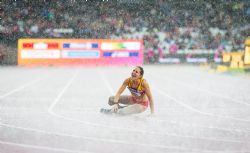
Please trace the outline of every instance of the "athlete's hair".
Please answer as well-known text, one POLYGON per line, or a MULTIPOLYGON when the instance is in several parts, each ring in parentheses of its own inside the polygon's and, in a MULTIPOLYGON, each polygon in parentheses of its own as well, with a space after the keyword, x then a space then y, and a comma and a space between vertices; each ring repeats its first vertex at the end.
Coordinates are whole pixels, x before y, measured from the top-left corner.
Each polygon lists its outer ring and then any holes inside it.
POLYGON ((141 76, 145 75, 144 74, 144 70, 141 66, 137 66, 138 69, 139 67, 141 76))

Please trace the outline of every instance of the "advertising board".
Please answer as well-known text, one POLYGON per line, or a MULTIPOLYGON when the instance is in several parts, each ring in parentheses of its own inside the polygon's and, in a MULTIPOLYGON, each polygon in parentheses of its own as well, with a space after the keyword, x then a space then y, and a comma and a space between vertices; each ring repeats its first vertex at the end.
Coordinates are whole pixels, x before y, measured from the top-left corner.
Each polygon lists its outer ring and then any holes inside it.
POLYGON ((142 40, 118 40, 96 39, 18 39, 18 65, 81 65, 143 65, 143 44, 142 40))

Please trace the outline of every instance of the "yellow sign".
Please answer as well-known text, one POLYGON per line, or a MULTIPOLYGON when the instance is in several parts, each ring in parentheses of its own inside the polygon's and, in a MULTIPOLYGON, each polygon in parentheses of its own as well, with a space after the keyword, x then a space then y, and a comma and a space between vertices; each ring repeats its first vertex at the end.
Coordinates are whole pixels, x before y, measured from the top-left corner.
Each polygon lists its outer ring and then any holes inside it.
POLYGON ((233 68, 238 68, 243 67, 242 64, 243 62, 244 52, 232 52, 228 53, 223 53, 223 62, 226 63, 230 63, 230 67, 233 68))
POLYGON ((231 53, 232 59, 232 61, 238 62, 242 61, 242 57, 244 56, 244 52, 233 52, 235 53, 231 53))
POLYGON ((244 62, 246 64, 250 64, 250 46, 246 46, 245 49, 244 62))
POLYGON ((223 61, 224 63, 229 62, 230 62, 231 58, 231 57, 230 53, 223 53, 223 61))
POLYGON ((250 38, 248 38, 247 40, 246 38, 245 44, 246 46, 250 46, 250 38))
POLYGON ((246 39, 245 44, 245 48, 244 61, 245 64, 250 64, 250 39, 246 39))

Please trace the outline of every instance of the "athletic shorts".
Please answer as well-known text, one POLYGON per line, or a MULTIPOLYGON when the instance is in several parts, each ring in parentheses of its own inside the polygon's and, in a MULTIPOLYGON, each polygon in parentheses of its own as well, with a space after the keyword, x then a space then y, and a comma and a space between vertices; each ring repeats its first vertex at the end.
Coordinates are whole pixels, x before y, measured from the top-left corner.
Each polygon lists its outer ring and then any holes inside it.
POLYGON ((131 101, 133 104, 140 104, 146 107, 148 107, 149 103, 148 100, 144 101, 139 101, 134 97, 130 97, 132 98, 131 101))

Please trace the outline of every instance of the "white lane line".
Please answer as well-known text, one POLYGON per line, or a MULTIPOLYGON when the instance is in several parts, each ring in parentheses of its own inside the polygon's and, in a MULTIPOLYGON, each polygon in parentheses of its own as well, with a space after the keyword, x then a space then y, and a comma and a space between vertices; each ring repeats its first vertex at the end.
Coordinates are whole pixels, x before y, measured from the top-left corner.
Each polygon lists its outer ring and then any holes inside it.
MULTIPOLYGON (((57 151, 69 153, 92 153, 94 152, 80 151, 75 151, 66 149, 62 149, 49 147, 43 146, 31 145, 18 143, 3 141, 0 140, 0 144, 2 144, 14 146, 29 148, 36 149, 46 150, 53 151, 57 151)), ((184 151, 192 150, 191 153, 195 151, 200 152, 209 153, 213 153, 217 152, 218 153, 218 151, 204 151, 196 149, 187 149, 180 147, 168 147, 166 148, 165 146, 161 146, 160 148, 165 149, 171 149, 175 150, 184 151)), ((237 152, 232 152, 235 153, 237 152)))
MULTIPOLYGON (((238 81, 238 78, 242 78, 240 77, 242 76, 236 77, 231 77, 234 75, 226 74, 221 74, 220 72, 218 76, 218 73, 210 73, 207 71, 205 71, 205 73, 207 73, 213 75, 213 77, 216 76, 216 77, 220 76, 224 76, 222 77, 226 76, 226 77, 230 76, 230 80, 236 81, 235 80, 237 79, 238 81)), ((195 76, 199 75, 199 78, 203 78, 204 77, 204 70, 203 72, 198 70, 199 71, 195 70, 197 71, 191 71, 187 74, 190 76, 195 76), (192 73, 194 74, 191 74, 192 73)), ((239 90, 245 90, 245 88, 243 89, 242 87, 238 87, 241 89, 239 90)), ((246 79, 246 77, 242 77, 243 78, 241 79, 246 79)), ((229 87, 231 87, 230 85, 229 87)))
MULTIPOLYGON (((224 116, 220 116, 208 113, 203 112, 196 109, 192 107, 191 106, 184 103, 183 103, 175 98, 168 95, 164 92, 161 90, 156 89, 158 88, 150 87, 154 89, 159 93, 170 99, 171 99, 175 102, 187 108, 192 111, 197 112, 204 115, 211 116, 219 118, 226 118, 230 119, 243 121, 246 122, 250 122, 249 120, 239 119, 240 118, 235 118, 224 116)), ((249 130, 245 131, 247 130, 235 129, 236 130, 226 129, 226 131, 230 131, 234 132, 232 131, 239 132, 237 131, 245 132, 249 133, 250 132, 249 130)), ((225 130, 223 129, 225 128, 212 127, 210 128, 215 129, 225 130)), ((104 77, 101 78, 104 79, 107 84, 109 84, 108 80, 104 77)), ((151 73, 146 73, 154 77, 152 74, 153 73, 149 74, 151 73)), ((123 72, 121 71, 121 73, 125 73, 123 72)), ((165 120, 160 120, 163 121, 165 120)), ((160 79, 162 79, 161 77, 160 79)), ((111 86, 110 84, 109 86, 111 86)))
POLYGON ((189 84, 184 82, 178 81, 172 78, 168 77, 159 77, 155 75, 154 75, 151 73, 150 75, 156 78, 160 78, 161 79, 166 80, 166 79, 176 83, 177 84, 182 85, 180 86, 185 86, 189 88, 191 88, 195 90, 201 91, 207 93, 211 95, 213 95, 217 97, 224 98, 222 99, 227 99, 229 101, 236 103, 245 105, 250 106, 250 103, 247 103, 242 101, 228 96, 224 96, 221 94, 216 93, 209 90, 192 85, 189 84))
MULTIPOLYGON (((1 141, 0 139, 0 144, 8 145, 12 146, 16 146, 26 148, 39 149, 43 150, 52 151, 58 152, 58 151, 62 152, 71 153, 90 153, 92 152, 82 151, 76 151, 65 149, 56 148, 44 146, 33 145, 25 144, 17 143, 13 142, 1 141)), ((1 152, 1 148, 0 150, 1 152)))
POLYGON ((112 96, 113 95, 115 94, 114 90, 108 80, 104 77, 103 72, 102 74, 99 70, 98 72, 101 77, 101 78, 108 89, 112 96))
MULTIPOLYGON (((41 130, 36 130, 38 129, 20 127, 6 124, 3 124, 3 126, 25 130, 30 131, 41 133, 49 135, 53 135, 68 137, 84 139, 95 141, 99 141, 111 143, 117 143, 121 144, 138 146, 149 147, 159 148, 166 149, 170 149, 182 151, 191 151, 191 152, 195 151, 200 152, 209 153, 220 152, 218 151, 208 151, 197 149, 186 148, 177 146, 169 146, 153 144, 138 143, 134 142, 120 140, 114 139, 100 138, 85 136, 80 136, 67 134, 63 133, 49 132, 41 130)), ((33 148, 41 148, 40 146, 29 145, 25 145, 26 147, 33 146, 33 148)), ((0 143, 6 144, 10 142, 1 141, 0 139, 0 143)), ((15 145, 19 146, 19 145, 23 146, 23 144, 17 143, 12 144, 15 145)), ((51 150, 60 151, 59 149, 55 148, 51 148, 52 149, 51 150)), ((78 151, 72 151, 68 150, 71 152, 75 152, 78 153, 78 151)), ((50 149, 50 147, 46 147, 45 148, 49 148, 50 149)), ((63 150, 65 150, 64 148, 63 150)), ((84 152, 86 152, 85 150, 84 152)), ((231 152, 230 150, 229 152, 231 152)))
MULTIPOLYGON (((88 122, 75 119, 74 119, 60 115, 54 112, 53 109, 64 93, 71 84, 76 77, 78 73, 76 73, 69 81, 66 85, 58 95, 54 101, 49 108, 48 111, 51 115, 64 119, 64 120, 75 121, 75 122, 87 124, 93 126, 109 128, 122 130, 129 131, 146 134, 159 135, 165 135, 179 137, 197 139, 203 139, 213 141, 227 142, 234 143, 245 143, 233 140, 216 139, 212 138, 202 138, 190 136, 186 136, 169 133, 163 133, 151 132, 140 130, 134 130, 125 128, 110 126, 105 126, 105 125, 88 122)), ((112 143, 118 143, 127 144, 132 145, 130 144, 138 145, 155 147, 162 148, 168 148, 180 149, 180 147, 173 147, 161 145, 150 144, 134 143, 123 141, 111 139, 104 139, 96 138, 88 137, 99 141, 103 140, 108 142, 112 141, 112 143)), ((207 151, 198 150, 198 151, 207 152, 207 151)), ((110 85, 110 89, 113 89, 111 87, 110 85)), ((108 83, 107 79, 106 82, 108 83)), ((185 148, 186 150, 188 149, 186 148, 185 148)), ((105 79, 104 77, 103 79, 105 79)), ((113 90, 109 90, 111 91, 113 90)), ((181 149, 183 149, 182 147, 181 149)), ((210 152, 209 150, 208 152, 210 152)))
MULTIPOLYGON (((91 153, 89 152, 84 151, 78 152, 80 151, 74 151, 65 149, 51 148, 52 147, 39 146, 23 144, 10 142, 2 141, 0 139, 0 143, 3 144, 12 145, 21 147, 25 147, 37 149, 41 149, 45 150, 56 151, 75 153, 91 153)), ((2 99, 12 94, 22 90, 27 87, 41 81, 42 80, 48 77, 47 75, 47 77, 36 79, 25 84, 17 88, 10 91, 3 95, 0 95, 0 99, 2 99)), ((12 127, 21 129, 21 127, 16 127, 12 125, 8 124, 3 124, 5 123, 0 122, 0 129, 3 126, 12 127)), ((32 130, 33 132, 34 130, 34 129, 32 130)), ((24 127, 23 129, 25 129, 24 127)), ((28 129, 30 130, 32 129, 28 129)))
MULTIPOLYGON (((203 137, 199 137, 184 135, 180 135, 172 133, 164 132, 153 132, 144 130, 140 130, 124 128, 121 127, 111 126, 89 122, 76 119, 70 117, 66 117, 53 112, 52 116, 53 115, 57 117, 65 120, 72 121, 76 122, 81 123, 92 126, 105 128, 121 130, 125 131, 130 132, 140 133, 146 135, 150 134, 151 135, 157 135, 164 136, 162 135, 169 136, 185 138, 194 139, 198 139, 210 141, 226 142, 233 143, 243 143, 245 144, 247 142, 234 140, 224 139, 211 138, 203 137)), ((149 143, 148 145, 150 145, 149 143)), ((134 142, 133 143, 134 145, 134 142)))
MULTIPOLYGON (((104 76, 104 75, 100 73, 102 75, 100 75, 102 79, 105 83, 105 84, 108 88, 111 93, 113 93, 113 90, 109 82, 104 76)), ((242 130, 236 130, 226 129, 214 127, 207 127, 205 128, 219 129, 225 131, 238 132, 242 130)), ((128 130, 133 131, 143 133, 157 134, 161 134, 156 132, 151 132, 139 130, 140 131, 136 130, 132 130, 131 129, 128 130)), ((119 127, 113 127, 101 125, 99 124, 89 123, 88 124, 95 126, 100 126, 108 128, 114 128, 119 129, 119 127)), ((57 114, 58 116, 59 117, 69 120, 73 121, 73 119, 62 116, 57 114)), ((181 136, 179 135, 167 133, 166 135, 177 136, 181 136)), ((87 123, 88 122, 86 122, 79 120, 75 120, 74 118, 74 121, 83 122, 83 123, 87 123)), ((197 138, 195 137, 189 136, 185 136, 181 135, 184 137, 188 137, 197 138)), ((158 121, 162 121, 166 122, 167 121, 157 119, 158 121)), ((202 139, 208 139, 212 140, 209 138, 203 138, 202 136, 202 139)), ((124 128, 126 129, 120 128, 123 130, 127 130, 129 129, 124 128)), ((225 140, 223 139, 220 141, 227 141, 229 140, 225 140)), ((215 140, 215 141, 220 139, 212 139, 215 140)), ((184 124, 187 125, 191 125, 189 124, 184 124)), ((154 118, 153 120, 155 120, 154 118)), ((248 130, 247 132, 249 132, 248 130)), ((201 138, 200 136, 199 138, 201 138)))
MULTIPOLYGON (((52 105, 53 107, 50 108, 50 110, 54 115, 58 115, 54 113, 53 112, 52 110, 53 108, 56 104, 60 98, 63 94, 64 90, 65 92, 66 88, 64 88, 63 92, 61 92, 52 105)), ((152 146, 163 148, 168 148, 168 149, 170 148, 180 150, 187 150, 187 148, 183 149, 179 147, 170 147, 159 145, 154 145, 152 146)), ((111 140, 113 139, 110 140, 114 142, 112 143, 119 143, 119 141, 115 140, 111 140)), ((142 145, 147 146, 150 144, 134 144, 136 145, 142 145)), ((98 138, 93 138, 96 139, 98 141, 102 140, 98 138)), ((108 141, 107 139, 103 139, 103 141, 108 141)), ((126 143, 128 142, 124 141, 126 142, 122 141, 120 142, 124 143, 126 143)), ((204 152, 212 152, 210 151, 201 151, 204 152)), ((23 145, 21 144, 16 144, 19 145, 23 145)), ((99 126, 101 125, 96 124, 99 126)), ((147 131, 145 134, 148 133, 147 131)), ((132 144, 130 143, 128 143, 128 144, 132 144)), ((7 143, 9 142, 4 142, 7 143)), ((77 121, 79 121, 78 119, 77 121)), ((137 130, 136 132, 138 132, 137 130)), ((235 142, 234 140, 233 142, 235 142)), ((69 84, 70 86, 70 83, 69 84)), ((162 136, 162 133, 161 134, 162 136)), ((132 143, 133 144, 135 143, 132 143)))
MULTIPOLYGON (((184 103, 169 95, 164 92, 162 91, 164 90, 160 90, 154 87, 152 87, 153 89, 162 95, 168 98, 181 105, 187 108, 192 111, 197 112, 204 115, 216 117, 220 118, 224 118, 228 119, 241 121, 244 122, 250 122, 250 120, 243 119, 231 117, 219 115, 215 115, 213 114, 200 111, 197 109, 189 105, 184 103)), ((242 104, 246 104, 248 103, 237 102, 242 104)), ((156 78, 158 78, 154 75, 150 74, 152 76, 156 78)), ((182 85, 185 86, 182 83, 177 83, 182 85)), ((173 80, 176 82, 179 82, 175 80, 173 80)), ((165 78, 160 78, 163 79, 165 78)))
MULTIPOLYGON (((159 119, 154 117, 154 118, 147 117, 147 120, 158 122, 163 122, 171 124, 180 125, 189 127, 194 128, 194 127, 206 129, 211 129, 221 131, 239 133, 250 133, 250 130, 233 129, 225 128, 210 126, 203 126, 196 124, 191 124, 183 122, 178 121, 178 122, 174 120, 169 120, 159 119)), ((79 112, 94 115, 98 116, 101 114, 98 112, 97 111, 99 107, 92 107, 86 108, 86 107, 83 109, 66 110, 64 110, 64 112, 71 113, 77 113, 79 112)), ((137 116, 135 116, 138 118, 146 118, 137 116)), ((164 111, 164 109, 169 110, 166 108, 162 108, 164 111)))
POLYGON ((52 110, 60 99, 65 92, 75 79, 79 73, 79 71, 76 71, 73 76, 66 85, 61 91, 55 99, 48 109, 48 112, 51 114, 53 114, 53 111, 52 110))
MULTIPOLYGON (((218 127, 210 126, 203 126, 196 124, 191 124, 183 122, 178 122, 174 120, 167 120, 155 118, 152 118, 148 117, 147 120, 159 122, 165 122, 165 123, 181 125, 189 127, 196 127, 206 129, 212 129, 220 131, 232 132, 243 133, 250 133, 250 131, 243 130, 239 129, 231 129, 218 127)), ((64 110, 64 112, 71 113, 77 113, 82 112, 80 113, 85 113, 93 115, 95 115, 99 116, 100 114, 97 110, 100 108, 98 107, 86 107, 82 109, 82 108, 77 107, 73 107, 73 109, 71 110, 64 110)), ((11 110, 10 108, 10 112, 4 112, 7 114, 18 114, 21 112, 17 112, 21 110, 27 112, 38 114, 44 114, 44 112, 39 112, 36 110, 29 108, 23 108, 19 109, 18 108, 11 110)), ((169 110, 166 108, 162 108, 164 111, 164 109, 169 110)), ((1 118, 0 121, 1 123, 1 118)))
POLYGON ((222 131, 230 132, 245 133, 250 133, 250 130, 233 129, 224 128, 211 126, 203 126, 196 124, 189 124, 184 122, 180 122, 168 120, 157 119, 153 119, 151 120, 156 120, 160 122, 168 122, 174 124, 192 127, 195 127, 207 129, 212 129, 222 131))
POLYGON ((181 105, 190 110, 201 114, 214 117, 218 118, 222 118, 234 120, 245 122, 250 122, 250 120, 247 120, 238 118, 230 117, 226 116, 216 115, 213 114, 200 111, 197 109, 189 105, 184 103, 185 102, 182 102, 179 100, 167 94, 163 91, 153 87, 153 89, 162 95, 172 100, 180 105, 181 105))
POLYGON ((6 93, 2 95, 0 95, 0 99, 2 99, 14 93, 24 89, 25 88, 42 80, 46 78, 47 77, 43 78, 40 78, 29 82, 21 86, 6 93))

